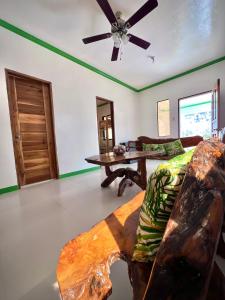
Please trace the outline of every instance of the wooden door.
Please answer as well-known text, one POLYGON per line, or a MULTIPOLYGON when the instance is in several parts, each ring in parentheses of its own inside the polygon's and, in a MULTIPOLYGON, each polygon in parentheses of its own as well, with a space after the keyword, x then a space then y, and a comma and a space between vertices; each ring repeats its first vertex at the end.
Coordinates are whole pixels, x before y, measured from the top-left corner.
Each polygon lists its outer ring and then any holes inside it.
POLYGON ((13 140, 18 182, 19 186, 38 182, 51 179, 58 177, 58 172, 56 155, 54 131, 53 114, 51 94, 51 84, 48 82, 7 70, 6 73, 10 114, 13 140))
POLYGON ((217 136, 220 129, 221 129, 220 118, 220 79, 218 79, 215 85, 215 86, 212 91, 212 136, 217 136))

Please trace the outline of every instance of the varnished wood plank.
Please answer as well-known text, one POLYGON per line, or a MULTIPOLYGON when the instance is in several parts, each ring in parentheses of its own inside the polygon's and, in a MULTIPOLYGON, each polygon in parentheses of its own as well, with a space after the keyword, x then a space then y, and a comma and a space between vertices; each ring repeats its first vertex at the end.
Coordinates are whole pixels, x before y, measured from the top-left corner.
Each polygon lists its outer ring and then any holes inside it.
POLYGON ((19 120, 21 123, 25 123, 40 124, 45 124, 46 122, 45 115, 40 115, 30 114, 26 114, 20 113, 19 116, 19 120))
POLYGON ((150 158, 150 156, 153 160, 155 156, 152 153, 154 152, 146 151, 135 151, 131 152, 125 152, 124 155, 116 155, 112 152, 98 155, 92 156, 85 159, 87 162, 99 165, 108 166, 114 165, 120 163, 126 162, 126 161, 144 158, 150 158))
POLYGON ((18 109, 19 113, 33 114, 40 115, 45 115, 44 108, 45 107, 40 106, 36 106, 24 104, 18 103, 18 109))
POLYGON ((16 87, 18 91, 18 97, 23 97, 24 95, 33 97, 32 96, 34 95, 37 96, 40 96, 41 99, 42 91, 42 85, 40 84, 39 83, 36 87, 34 83, 29 83, 29 81, 24 81, 23 83, 19 82, 19 79, 16 79, 16 87))
POLYGON ((36 151, 24 151, 24 160, 33 159, 48 158, 49 154, 48 156, 48 151, 46 150, 38 150, 36 151))
POLYGON ((26 170, 30 168, 43 168, 43 166, 45 167, 49 167, 49 159, 48 157, 46 158, 42 158, 36 159, 38 158, 32 159, 24 159, 24 163, 25 167, 26 170))
POLYGON ((46 144, 39 144, 39 143, 37 144, 26 142, 22 144, 22 147, 23 151, 33 151, 42 150, 46 150, 48 149, 48 145, 46 144))
POLYGON ((43 175, 35 176, 30 178, 26 178, 26 184, 30 184, 44 181, 51 179, 50 175, 49 174, 45 174, 43 175))
POLYGON ((41 83, 40 81, 35 79, 36 80, 33 80, 29 78, 25 78, 14 76, 16 79, 17 85, 18 85, 25 88, 32 88, 34 89, 41 90, 42 81, 41 83))
POLYGON ((24 170, 23 159, 22 143, 20 139, 18 138, 20 134, 20 125, 18 117, 17 95, 15 80, 16 79, 12 76, 8 76, 7 79, 7 86, 8 94, 9 106, 11 125, 13 142, 15 159, 16 169, 18 181, 18 185, 20 186, 25 184, 24 170))
POLYGON ((40 124, 36 123, 38 124, 28 123, 20 123, 20 128, 21 132, 44 132, 42 133, 46 132, 46 125, 41 123, 40 124))
POLYGON ((55 144, 55 140, 53 126, 54 126, 53 121, 53 116, 54 118, 53 111, 51 105, 51 96, 50 91, 48 87, 45 83, 42 83, 42 91, 43 95, 45 112, 46 118, 46 127, 47 139, 49 154, 49 158, 50 170, 52 178, 55 178, 56 174, 57 164, 56 159, 55 144), (52 116, 51 118, 46 116, 52 116))
POLYGON ((44 103, 43 105, 43 99, 38 98, 40 97, 35 98, 37 97, 26 97, 24 96, 21 98, 18 97, 18 103, 21 104, 28 105, 39 106, 43 107, 44 103))
POLYGON ((21 135, 22 141, 23 143, 28 142, 34 142, 47 143, 47 136, 46 132, 22 132, 21 135))
POLYGON ((35 177, 44 176, 48 176, 48 179, 52 178, 50 176, 50 171, 49 167, 44 167, 42 168, 36 169, 35 172, 32 170, 26 169, 25 171, 26 175, 26 179, 30 179, 35 177))

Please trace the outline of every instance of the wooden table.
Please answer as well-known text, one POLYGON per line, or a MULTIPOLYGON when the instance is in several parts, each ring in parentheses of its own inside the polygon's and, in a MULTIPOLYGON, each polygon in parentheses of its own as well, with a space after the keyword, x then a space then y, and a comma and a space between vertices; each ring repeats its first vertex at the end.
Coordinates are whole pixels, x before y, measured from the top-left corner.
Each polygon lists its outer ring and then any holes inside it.
POLYGON ((118 192, 118 196, 122 196, 123 193, 127 185, 131 186, 135 183, 143 190, 145 190, 147 183, 146 160, 148 158, 154 158, 154 153, 147 151, 137 151, 133 152, 127 152, 123 155, 116 155, 112 152, 104 154, 93 156, 85 159, 87 162, 105 167, 105 170, 107 177, 102 183, 101 185, 103 188, 107 187, 118 177, 124 178, 120 181, 118 192), (113 165, 129 162, 131 160, 137 160, 138 164, 137 170, 130 168, 119 168, 113 171, 109 168, 113 165))

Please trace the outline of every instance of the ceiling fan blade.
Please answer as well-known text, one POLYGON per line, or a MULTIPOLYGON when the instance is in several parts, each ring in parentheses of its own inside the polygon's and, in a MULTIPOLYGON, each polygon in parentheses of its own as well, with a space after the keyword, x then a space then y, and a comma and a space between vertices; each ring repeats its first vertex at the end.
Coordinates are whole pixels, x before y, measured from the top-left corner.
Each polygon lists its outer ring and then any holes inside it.
POLYGON ((112 55, 111 61, 117 61, 119 53, 119 48, 118 48, 114 46, 113 50, 112 55))
POLYGON ((111 37, 113 35, 110 33, 106 33, 104 34, 96 35, 91 37, 85 38, 83 40, 84 44, 88 44, 91 43, 105 39, 107 39, 111 37))
POLYGON ((133 26, 148 14, 154 9, 158 6, 158 4, 157 0, 150 0, 146 2, 134 15, 129 18, 126 22, 127 27, 130 28, 133 26))
POLYGON ((109 3, 108 4, 108 0, 96 0, 104 13, 107 18, 112 25, 115 24, 117 24, 117 20, 109 3))
POLYGON ((129 39, 129 43, 130 42, 144 49, 148 49, 148 47, 152 44, 142 39, 131 34, 128 34, 129 39))

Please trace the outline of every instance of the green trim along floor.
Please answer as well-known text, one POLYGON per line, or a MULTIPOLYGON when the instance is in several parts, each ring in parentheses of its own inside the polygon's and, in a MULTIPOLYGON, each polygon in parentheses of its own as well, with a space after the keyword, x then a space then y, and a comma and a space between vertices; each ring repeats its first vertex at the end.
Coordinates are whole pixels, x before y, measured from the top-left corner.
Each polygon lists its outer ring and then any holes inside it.
POLYGON ((73 172, 60 175, 59 176, 60 179, 66 178, 68 177, 75 176, 86 173, 98 170, 100 169, 100 166, 96 166, 98 167, 93 167, 85 169, 80 170, 73 172))
POLYGON ((160 81, 146 86, 140 89, 130 85, 115 77, 95 67, 76 57, 50 44, 19 28, 13 25, 2 19, 0 19, 0 26, 25 38, 26 39, 31 41, 47 49, 73 62, 98 74, 114 82, 135 92, 142 92, 170 81, 185 76, 202 69, 221 62, 225 60, 225 56, 220 57, 204 64, 191 69, 160 81))
MULTIPOLYGON (((98 167, 93 167, 80 170, 69 173, 64 174, 60 175, 59 174, 59 179, 62 179, 74 176, 80 175, 86 173, 95 171, 100 169, 100 166, 96 166, 98 167)), ((8 193, 19 190, 19 186, 18 185, 14 185, 14 186, 7 187, 5 188, 1 188, 0 191, 0 195, 3 194, 8 193)))
POLYGON ((17 191, 19 189, 18 185, 13 185, 15 186, 10 186, 5 188, 1 188, 0 191, 0 196, 2 194, 9 193, 15 191, 17 191))

